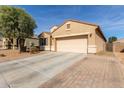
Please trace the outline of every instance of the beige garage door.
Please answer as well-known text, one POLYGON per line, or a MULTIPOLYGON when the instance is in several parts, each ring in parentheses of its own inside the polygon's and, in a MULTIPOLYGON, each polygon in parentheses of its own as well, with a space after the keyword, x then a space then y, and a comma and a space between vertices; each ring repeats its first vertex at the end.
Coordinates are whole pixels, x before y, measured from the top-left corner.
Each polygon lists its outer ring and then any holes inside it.
POLYGON ((74 37, 66 37, 57 39, 57 51, 62 52, 72 52, 83 53, 87 53, 87 37, 85 36, 86 37, 82 36, 78 36, 74 37))

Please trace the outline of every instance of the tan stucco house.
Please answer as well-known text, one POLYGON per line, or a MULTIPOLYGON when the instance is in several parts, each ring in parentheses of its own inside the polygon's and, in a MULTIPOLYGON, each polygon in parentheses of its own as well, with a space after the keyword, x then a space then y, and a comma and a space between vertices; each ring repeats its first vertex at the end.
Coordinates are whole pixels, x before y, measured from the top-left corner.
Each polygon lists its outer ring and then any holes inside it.
POLYGON ((7 45, 6 41, 9 39, 5 38, 1 37, 3 38, 0 38, 0 49, 7 49, 7 45))
MULTIPOLYGON (((62 24, 59 26, 55 26, 51 28, 51 32, 48 36, 49 38, 45 41, 50 42, 45 45, 49 46, 49 49, 53 51, 62 52, 68 52, 85 53, 96 53, 101 51, 105 51, 106 43, 106 39, 101 30, 99 26, 98 25, 84 22, 81 22, 73 20, 70 20, 66 21, 62 24)), ((47 39, 47 35, 46 33, 42 33, 41 37, 46 37, 47 39)))
MULTIPOLYGON (((24 45, 26 48, 30 48, 31 45, 33 42, 34 46, 38 46, 39 48, 39 40, 37 36, 34 36, 30 38, 26 38, 24 44, 24 45)), ((2 37, 1 39, 0 37, 0 49, 9 49, 7 48, 12 49, 12 44, 11 40, 10 40, 7 38, 2 37)), ((16 49, 18 49, 19 48, 18 41, 16 38, 14 42, 15 48, 16 49)))
POLYGON ((118 39, 117 41, 113 42, 113 52, 124 52, 124 38, 122 39, 118 39))

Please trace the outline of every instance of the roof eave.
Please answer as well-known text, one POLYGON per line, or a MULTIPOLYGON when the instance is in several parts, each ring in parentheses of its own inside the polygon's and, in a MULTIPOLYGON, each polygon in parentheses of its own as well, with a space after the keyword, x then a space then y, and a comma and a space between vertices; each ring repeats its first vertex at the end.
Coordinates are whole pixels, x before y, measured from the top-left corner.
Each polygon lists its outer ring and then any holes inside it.
POLYGON ((59 26, 58 27, 57 29, 52 32, 53 33, 62 26, 67 22, 69 21, 74 22, 81 23, 79 24, 84 24, 92 26, 94 26, 98 27, 98 25, 85 22, 81 22, 76 20, 66 20, 64 23, 59 26))
POLYGON ((107 40, 104 35, 100 27, 101 26, 97 26, 97 27, 99 30, 99 31, 102 35, 105 41, 106 43, 107 41, 107 40))

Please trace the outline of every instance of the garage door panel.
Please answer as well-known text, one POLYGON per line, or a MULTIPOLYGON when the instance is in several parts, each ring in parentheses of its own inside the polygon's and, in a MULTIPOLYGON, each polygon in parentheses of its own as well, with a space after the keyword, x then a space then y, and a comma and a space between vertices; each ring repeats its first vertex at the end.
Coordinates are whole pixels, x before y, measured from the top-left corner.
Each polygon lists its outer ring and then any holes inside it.
POLYGON ((57 39, 57 51, 64 52, 72 52, 83 53, 87 53, 87 38, 82 36, 83 37, 73 37, 63 38, 57 39))

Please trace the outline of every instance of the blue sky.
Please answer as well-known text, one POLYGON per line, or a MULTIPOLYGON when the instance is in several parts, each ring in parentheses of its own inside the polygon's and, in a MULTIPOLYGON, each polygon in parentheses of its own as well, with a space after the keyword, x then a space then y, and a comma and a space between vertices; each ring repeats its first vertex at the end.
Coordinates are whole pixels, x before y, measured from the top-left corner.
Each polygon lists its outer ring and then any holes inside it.
POLYGON ((49 6, 45 5, 46 6, 40 5, 29 5, 25 6, 16 6, 25 9, 29 14, 33 15, 32 16, 36 21, 38 27, 35 29, 35 33, 38 34, 39 34, 44 31, 48 31, 49 32, 51 27, 55 25, 59 25, 63 23, 66 20, 72 19, 87 22, 94 23, 100 25, 101 28, 103 32, 106 37, 107 38, 111 36, 115 36, 119 38, 124 38, 124 6, 92 6, 94 5, 86 6, 88 5, 76 6, 77 5, 73 6, 72 5, 66 6, 59 6, 53 5, 49 6))

